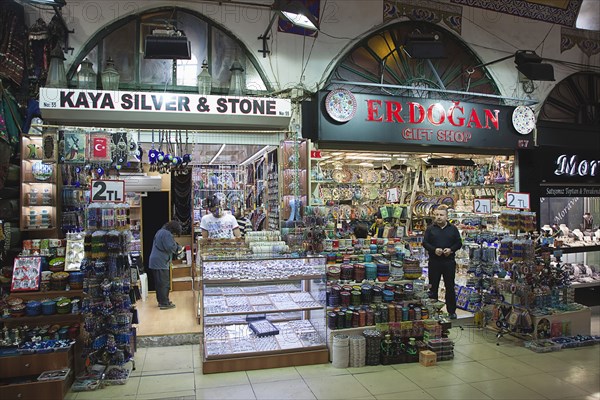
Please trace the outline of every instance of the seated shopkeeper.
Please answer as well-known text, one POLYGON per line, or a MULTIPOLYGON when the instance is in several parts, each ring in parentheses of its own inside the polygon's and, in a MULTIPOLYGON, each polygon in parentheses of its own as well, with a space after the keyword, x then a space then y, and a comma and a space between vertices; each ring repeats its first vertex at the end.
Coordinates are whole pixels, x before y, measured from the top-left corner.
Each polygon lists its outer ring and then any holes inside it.
POLYGON ((209 213, 201 218, 200 225, 203 239, 226 239, 241 238, 241 234, 237 220, 231 213, 225 213, 221 207, 220 201, 214 196, 206 200, 209 213))
POLYGON ((389 226, 385 222, 380 212, 375 213, 375 222, 371 226, 369 233, 370 238, 384 238, 388 237, 389 231, 389 226))

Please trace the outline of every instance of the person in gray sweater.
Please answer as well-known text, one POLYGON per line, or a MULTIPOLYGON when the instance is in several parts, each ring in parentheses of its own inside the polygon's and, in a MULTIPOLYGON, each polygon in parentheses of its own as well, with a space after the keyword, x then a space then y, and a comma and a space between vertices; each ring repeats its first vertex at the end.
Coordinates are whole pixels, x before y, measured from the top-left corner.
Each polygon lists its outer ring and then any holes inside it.
POLYGON ((170 266, 173 254, 179 252, 181 248, 175 240, 173 235, 180 235, 182 231, 182 227, 179 221, 170 221, 157 231, 154 237, 151 253, 149 259, 149 269, 152 271, 155 283, 156 296, 160 309, 163 310, 175 308, 175 304, 169 300, 170 278, 170 266))

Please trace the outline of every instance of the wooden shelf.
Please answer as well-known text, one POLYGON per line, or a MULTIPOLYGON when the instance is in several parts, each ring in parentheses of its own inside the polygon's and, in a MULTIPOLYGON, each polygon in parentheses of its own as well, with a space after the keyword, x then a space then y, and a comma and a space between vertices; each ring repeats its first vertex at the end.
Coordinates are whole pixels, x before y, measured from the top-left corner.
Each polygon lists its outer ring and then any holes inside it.
POLYGON ((66 297, 70 298, 83 296, 83 289, 79 290, 59 291, 49 291, 27 292, 12 292, 8 297, 14 297, 21 298, 26 301, 29 300, 37 300, 47 298, 66 297))
POLYGON ((8 327, 12 327, 26 325, 32 326, 60 324, 64 323, 77 322, 81 322, 81 314, 54 314, 50 315, 43 315, 28 317, 27 316, 14 318, 8 318, 0 320, 8 327))

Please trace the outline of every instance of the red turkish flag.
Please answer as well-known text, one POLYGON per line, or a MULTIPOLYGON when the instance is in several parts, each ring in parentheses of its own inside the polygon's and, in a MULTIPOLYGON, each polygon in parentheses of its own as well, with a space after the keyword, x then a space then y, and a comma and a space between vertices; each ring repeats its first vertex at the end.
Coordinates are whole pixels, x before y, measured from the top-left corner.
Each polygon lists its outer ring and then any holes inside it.
POLYGON ((108 153, 108 138, 104 137, 94 137, 92 143, 92 154, 93 158, 106 158, 108 153))

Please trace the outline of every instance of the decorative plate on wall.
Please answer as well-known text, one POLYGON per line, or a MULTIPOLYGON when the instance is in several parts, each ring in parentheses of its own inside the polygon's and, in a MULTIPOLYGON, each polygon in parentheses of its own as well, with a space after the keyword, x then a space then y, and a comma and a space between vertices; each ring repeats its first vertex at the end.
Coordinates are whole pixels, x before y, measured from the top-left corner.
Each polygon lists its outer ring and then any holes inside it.
POLYGON ((334 89, 325 97, 325 107, 327 112, 331 118, 338 122, 347 122, 353 118, 357 109, 357 102, 355 96, 349 91, 345 89, 334 89))

